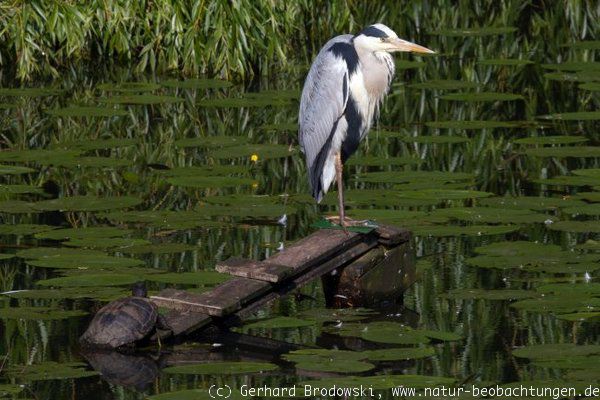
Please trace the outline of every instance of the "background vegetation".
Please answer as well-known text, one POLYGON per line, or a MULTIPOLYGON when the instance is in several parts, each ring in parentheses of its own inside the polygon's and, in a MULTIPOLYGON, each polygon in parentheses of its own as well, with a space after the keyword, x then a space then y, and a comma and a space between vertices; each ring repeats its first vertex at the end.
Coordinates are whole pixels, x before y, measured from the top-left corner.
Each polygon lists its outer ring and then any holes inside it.
POLYGON ((21 81, 38 76, 55 77, 64 69, 83 63, 108 63, 133 65, 137 73, 176 71, 186 75, 209 74, 229 78, 240 78, 282 70, 291 62, 307 63, 323 42, 335 34, 354 31, 367 24, 382 20, 404 37, 423 41, 425 36, 441 27, 445 29, 484 26, 517 26, 521 35, 511 46, 531 45, 531 37, 553 37, 552 41, 541 42, 540 54, 555 53, 556 48, 574 40, 593 37, 597 28, 595 23, 600 17, 600 3, 589 0, 532 0, 520 1, 434 0, 418 5, 411 1, 390 1, 324 0, 279 1, 275 0, 201 0, 189 1, 167 0, 94 0, 84 1, 62 0, 5 0, 0 3, 0 67, 13 71, 21 81), (568 28, 555 31, 556 26, 568 28))

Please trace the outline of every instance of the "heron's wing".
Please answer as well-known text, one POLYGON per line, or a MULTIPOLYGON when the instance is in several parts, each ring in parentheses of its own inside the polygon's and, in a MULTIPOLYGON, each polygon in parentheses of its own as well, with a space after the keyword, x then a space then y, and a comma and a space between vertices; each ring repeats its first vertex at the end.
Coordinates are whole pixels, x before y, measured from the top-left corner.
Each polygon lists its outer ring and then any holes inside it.
POLYGON ((349 73, 348 66, 344 59, 329 49, 337 43, 350 43, 351 35, 341 35, 327 42, 316 58, 312 65, 304 85, 300 104, 299 121, 299 141, 302 149, 305 154, 310 181, 314 196, 319 199, 320 185, 320 177, 325 160, 329 152, 329 147, 338 122, 344 112, 348 98, 349 88, 349 73))

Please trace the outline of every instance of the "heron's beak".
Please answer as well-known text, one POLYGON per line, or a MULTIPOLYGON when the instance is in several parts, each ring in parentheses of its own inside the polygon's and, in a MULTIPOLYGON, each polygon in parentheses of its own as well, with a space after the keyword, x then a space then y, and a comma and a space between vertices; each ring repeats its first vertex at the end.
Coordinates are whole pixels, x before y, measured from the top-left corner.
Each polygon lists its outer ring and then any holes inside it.
POLYGON ((435 53, 435 51, 411 42, 401 39, 397 38, 390 41, 394 45, 396 51, 406 52, 425 53, 435 53))

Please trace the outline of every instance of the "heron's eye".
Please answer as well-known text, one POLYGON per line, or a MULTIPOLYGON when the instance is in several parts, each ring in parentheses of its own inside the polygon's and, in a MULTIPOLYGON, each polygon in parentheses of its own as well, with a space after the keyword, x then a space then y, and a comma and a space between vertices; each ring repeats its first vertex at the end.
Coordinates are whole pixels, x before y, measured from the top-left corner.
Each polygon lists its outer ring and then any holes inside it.
POLYGON ((381 37, 380 40, 380 42, 385 42, 385 38, 383 37, 381 37))

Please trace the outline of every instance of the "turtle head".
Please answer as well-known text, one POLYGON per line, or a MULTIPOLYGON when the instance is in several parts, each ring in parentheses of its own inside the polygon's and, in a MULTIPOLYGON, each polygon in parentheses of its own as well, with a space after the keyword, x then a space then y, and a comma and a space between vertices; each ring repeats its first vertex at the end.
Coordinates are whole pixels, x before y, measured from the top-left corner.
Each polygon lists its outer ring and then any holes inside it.
POLYGON ((146 286, 144 282, 136 282, 132 287, 132 295, 136 297, 147 297, 147 291, 146 286))

